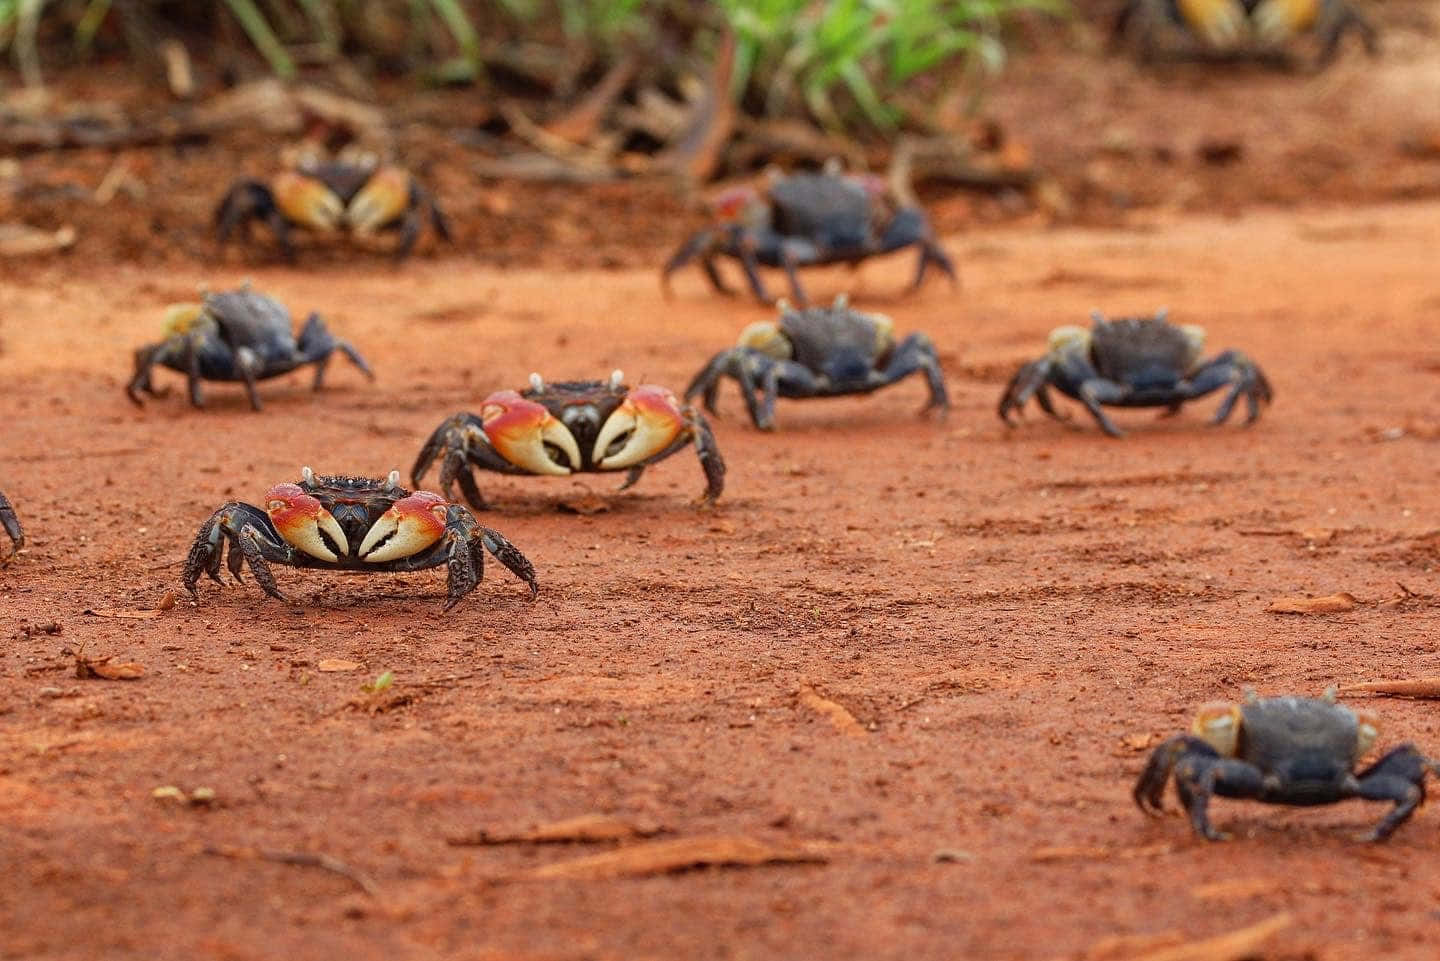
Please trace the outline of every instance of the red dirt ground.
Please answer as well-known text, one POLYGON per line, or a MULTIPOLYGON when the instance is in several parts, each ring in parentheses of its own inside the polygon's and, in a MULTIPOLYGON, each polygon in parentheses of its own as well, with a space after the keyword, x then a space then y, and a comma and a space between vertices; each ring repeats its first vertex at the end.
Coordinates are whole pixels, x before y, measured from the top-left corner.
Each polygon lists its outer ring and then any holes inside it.
MULTIPOLYGON (((1385 847, 1350 839, 1378 811, 1358 803, 1304 813, 1219 802, 1217 818, 1240 838, 1222 848, 1192 840, 1182 820, 1146 821, 1127 797, 1147 743, 1180 728, 1197 702, 1258 691, 1316 693, 1334 682, 1437 674, 1432 602, 1380 603, 1401 593, 1436 594, 1437 290, 1434 269, 1440 206, 1421 204, 1337 213, 1260 214, 1125 231, 998 231, 951 245, 968 272, 962 298, 937 285, 897 300, 909 259, 865 266, 855 296, 940 343, 956 405, 944 424, 916 418, 918 382, 863 399, 783 404, 776 434, 753 431, 727 391, 717 434, 730 464, 729 488, 716 511, 692 509, 702 478, 687 454, 665 462, 624 496, 603 475, 570 481, 485 477, 497 525, 536 561, 544 587, 538 602, 499 569, 448 617, 438 574, 359 579, 280 570, 294 606, 213 584, 151 621, 85 616, 85 609, 149 609, 178 588, 178 565, 198 522, 226 498, 252 499, 301 468, 378 473, 406 465, 434 423, 536 367, 557 378, 609 372, 676 386, 763 309, 710 297, 694 274, 666 304, 651 272, 499 272, 448 260, 391 269, 255 270, 247 276, 302 310, 320 304, 381 372, 373 388, 342 367, 317 397, 299 375, 265 385, 266 412, 251 414, 236 389, 216 385, 202 414, 175 395, 135 411, 122 396, 127 349, 153 335, 164 302, 245 274, 40 265, 3 291, 7 486, 32 536, 28 550, 0 575, 7 646, 0 728, 4 957, 333 957, 342 953, 448 957, 1075 957, 1112 934, 1219 934, 1285 909, 1296 917, 1272 958, 1428 957, 1439 880, 1435 816, 1426 808, 1385 847), (1204 427, 1205 403, 1168 422, 1132 414, 1125 441, 1036 419, 1007 431, 992 414, 1003 377, 1091 304, 1136 312, 1160 303, 1262 361, 1278 399, 1254 429, 1204 427), (518 871, 589 852, 561 846, 447 847, 446 837, 595 812, 659 823, 671 837, 716 834, 829 842, 829 864, 722 869, 618 881, 516 881, 518 871), (207 844, 328 853, 375 879, 377 896, 316 868, 204 856, 207 844), (1343 591, 1364 602, 1351 614, 1291 618, 1264 613, 1273 596, 1343 591), (67 646, 145 665, 140 682, 75 681, 67 646), (867 730, 849 737, 796 697, 805 684, 846 708, 867 730), (386 670, 408 702, 372 715, 359 685, 386 670), (151 799, 159 786, 213 787, 217 802, 204 810, 151 799), (560 501, 594 493, 610 510, 589 517, 556 510, 560 501), (318 673, 325 657, 362 662, 356 673, 318 673)), ((1440 744, 1436 711, 1426 702, 1382 703, 1389 738, 1440 744)), ((820 297, 849 285, 836 270, 811 277, 820 297)))
MULTIPOLYGON (((954 234, 985 208, 959 196, 935 201, 966 286, 901 298, 909 257, 808 275, 816 299, 844 292, 938 342, 955 406, 944 423, 915 417, 925 393, 917 380, 865 399, 781 403, 775 434, 752 430, 730 385, 715 427, 731 473, 718 508, 698 512, 699 466, 681 453, 620 495, 617 477, 481 479, 496 509, 484 516, 534 559, 543 587, 537 602, 500 567, 448 616, 440 573, 358 578, 277 569, 289 605, 245 587, 202 586, 198 607, 182 595, 178 569, 194 531, 214 507, 314 469, 375 474, 406 467, 442 417, 538 370, 551 379, 626 374, 676 388, 765 308, 712 297, 695 271, 664 301, 652 265, 677 232, 678 202, 648 204, 646 187, 548 193, 532 213, 521 186, 470 186, 458 161, 437 171, 471 253, 428 253, 397 270, 379 258, 309 250, 298 269, 196 258, 220 160, 144 153, 151 199, 49 209, 80 227, 80 248, 67 258, 8 263, 0 295, 0 484, 20 511, 31 542, 0 575, 0 931, 0 958, 872 958, 1121 959, 1289 914, 1293 923, 1253 955, 1273 959, 1432 958, 1440 888, 1436 813, 1426 807, 1385 846, 1351 840, 1381 809, 1358 802, 1308 811, 1217 801, 1215 818, 1237 838, 1222 847, 1196 841, 1179 817, 1145 820, 1128 797, 1149 745, 1184 727, 1197 704, 1242 693, 1310 693, 1357 680, 1438 675, 1440 364, 1440 202, 1358 203, 1439 192, 1440 167, 1398 148, 1440 99, 1411 97, 1435 70, 1404 45, 1378 68, 1353 55, 1321 78, 1267 80, 1253 116, 1237 109, 1242 90, 1208 81, 1193 127, 1165 128, 1190 92, 1116 66, 1096 83, 1104 115, 1029 112, 1021 132, 1070 186, 1096 176, 1097 140, 1063 145, 1116 123, 1182 140, 1179 167, 1148 160, 1121 180, 1154 186, 1145 211, 1107 215, 1118 226, 1037 230, 1029 223, 954 234), (1205 426, 1213 400, 1168 421, 1123 411, 1124 441, 1032 416, 1010 431, 993 414, 1001 385, 1058 324, 1164 306, 1264 364, 1278 399, 1254 428, 1205 426), (377 367, 374 386, 338 362, 319 396, 301 374, 263 384, 266 411, 254 415, 234 386, 211 385, 204 413, 174 394, 136 411, 123 396, 131 349, 156 337, 164 304, 248 279, 302 311, 319 308, 377 367), (455 847, 446 838, 529 827, 589 813, 660 827, 662 841, 717 835, 811 845, 827 862, 723 868, 618 880, 525 880, 527 870, 616 848, 616 843, 455 847), (1226 173, 1193 160, 1191 139, 1228 109, 1243 120, 1247 162, 1226 173), (1304 617, 1265 613, 1273 597, 1340 592, 1360 599, 1352 612, 1304 617), (145 666, 137 682, 76 680, 72 649, 145 666), (1322 85, 1289 149, 1263 136, 1299 95, 1284 84, 1322 85), (258 851, 325 854, 373 880, 371 895, 334 871, 243 856, 258 851), (1347 208, 1256 209, 1221 217, 1191 209, 1305 199, 1309 185, 1347 208), (215 790, 206 807, 154 799, 161 786, 215 790), (1336 179, 1292 160, 1333 142, 1336 179), (1368 91, 1349 117, 1334 114, 1344 82, 1368 91), (180 601, 151 620, 88 615, 153 610, 172 592, 180 601), (577 516, 560 505, 597 499, 608 510, 577 516), (395 685, 377 696, 361 686, 389 670, 395 685), (332 657, 360 663, 354 672, 320 672, 332 657)), ((1384 744, 1409 739, 1440 753, 1435 702, 1383 701, 1384 744)), ((68 175, 92 188, 111 158, 83 152, 22 162, 22 179, 68 175)))

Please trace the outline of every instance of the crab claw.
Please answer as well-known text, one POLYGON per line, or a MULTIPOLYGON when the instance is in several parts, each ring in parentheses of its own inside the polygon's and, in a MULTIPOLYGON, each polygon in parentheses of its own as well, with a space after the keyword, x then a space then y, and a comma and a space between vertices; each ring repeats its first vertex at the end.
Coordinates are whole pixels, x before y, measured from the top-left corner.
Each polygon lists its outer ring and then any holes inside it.
POLYGON ((276 205, 286 218, 295 223, 319 230, 330 231, 338 227, 345 210, 341 201, 329 187, 316 178, 292 171, 279 174, 272 182, 271 189, 276 205))
POLYGON ((494 393, 483 402, 481 416, 485 433, 491 444, 508 462, 536 474, 565 476, 581 464, 580 452, 573 436, 565 425, 550 414, 543 405, 526 399, 512 389, 494 393), (560 453, 567 459, 565 463, 558 462, 554 453, 560 453))
POLYGON ((412 556, 433 545, 444 535, 449 504, 439 495, 426 491, 419 491, 397 501, 371 526, 357 553, 368 563, 379 563, 412 556))
POLYGON ((266 511, 271 521, 286 543, 317 559, 333 562, 339 559, 335 549, 344 555, 348 548, 347 538, 336 519, 323 507, 318 499, 307 493, 298 485, 286 483, 273 486, 266 495, 266 511), (329 537, 329 544, 323 534, 329 537))
POLYGON ((409 204, 411 185, 410 175, 402 168, 387 166, 375 172, 356 195, 351 200, 345 214, 348 223, 359 234, 369 234, 398 219, 405 211, 409 204))
POLYGON ((595 444, 592 461, 602 470, 620 469, 636 465, 668 448, 688 426, 673 393, 662 387, 646 385, 634 388, 603 425, 595 444))

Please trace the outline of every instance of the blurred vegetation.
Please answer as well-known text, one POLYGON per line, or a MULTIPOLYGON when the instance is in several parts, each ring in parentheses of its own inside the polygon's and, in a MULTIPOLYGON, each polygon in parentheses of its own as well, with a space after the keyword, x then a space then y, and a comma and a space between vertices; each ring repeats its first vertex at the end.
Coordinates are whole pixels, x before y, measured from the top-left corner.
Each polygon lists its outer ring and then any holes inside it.
POLYGON ((75 0, 0 0, 0 53, 10 53, 26 84, 41 83, 41 64, 77 62, 100 53, 153 60, 160 41, 179 38, 201 62, 256 56, 276 75, 285 79, 342 60, 369 72, 412 75, 430 83, 493 83, 497 74, 514 74, 517 62, 563 64, 569 78, 550 93, 576 93, 586 71, 592 76, 628 55, 640 53, 644 71, 664 85, 703 68, 726 30, 737 39, 731 93, 748 114, 768 117, 805 116, 835 130, 889 130, 909 119, 894 95, 921 76, 960 69, 997 69, 1005 58, 1004 26, 1022 11, 1061 12, 1063 0, 541 0, 75 0))

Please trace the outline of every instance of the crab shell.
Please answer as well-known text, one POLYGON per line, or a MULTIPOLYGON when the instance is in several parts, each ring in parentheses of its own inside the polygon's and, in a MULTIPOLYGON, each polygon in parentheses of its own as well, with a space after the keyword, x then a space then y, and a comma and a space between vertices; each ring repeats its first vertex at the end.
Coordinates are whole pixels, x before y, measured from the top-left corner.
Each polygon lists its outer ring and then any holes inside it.
MULTIPOLYGON (((1191 734, 1203 740, 1224 757, 1231 758, 1239 756, 1243 722, 1243 707, 1238 703, 1222 701, 1205 703, 1197 712, 1191 727, 1191 734)), ((1352 761, 1364 756, 1378 739, 1380 728, 1378 716, 1367 709, 1348 709, 1354 714, 1357 723, 1355 755, 1352 761)))
MULTIPOLYGON (((503 390, 490 395, 481 406, 483 429, 490 443, 508 462, 536 474, 566 476, 583 463, 577 441, 569 429, 541 404, 524 398, 514 390, 503 390)), ((666 388, 644 384, 632 389, 601 427, 589 460, 598 470, 618 470, 638 465, 670 447, 688 426, 675 395, 666 388)))
MULTIPOLYGON (((358 558, 370 563, 380 563, 415 555, 436 543, 444 534, 449 503, 437 494, 420 490, 397 501, 372 524, 355 553, 358 558)), ((319 560, 334 562, 352 549, 339 523, 320 501, 296 484, 285 483, 273 486, 266 494, 265 509, 273 525, 289 545, 319 560)))

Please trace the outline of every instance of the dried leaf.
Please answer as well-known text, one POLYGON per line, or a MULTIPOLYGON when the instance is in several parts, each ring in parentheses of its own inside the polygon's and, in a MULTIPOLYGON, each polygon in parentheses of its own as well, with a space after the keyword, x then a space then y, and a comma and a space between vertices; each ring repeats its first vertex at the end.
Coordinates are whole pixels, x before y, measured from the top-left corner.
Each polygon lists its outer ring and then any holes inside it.
POLYGON ((1045 863, 1073 859, 1096 860, 1106 860, 1113 854, 1109 849, 1097 846, 1049 846, 1035 849, 1030 855, 1030 861, 1038 863, 1045 863))
POLYGON ((841 705, 820 695, 810 685, 802 685, 797 692, 797 697, 800 704, 822 716, 843 734, 854 737, 864 737, 867 733, 865 729, 851 713, 841 705))
POLYGON ((77 679, 136 680, 142 678, 145 673, 144 667, 137 663, 129 662, 111 665, 109 657, 92 659, 76 653, 75 658, 75 671, 77 679))
POLYGON ((1156 735, 1152 732, 1123 735, 1121 738, 1122 745, 1129 750, 1134 751, 1143 751, 1152 745, 1156 739, 1156 735))
POLYGON ((348 660, 331 658, 321 660, 317 666, 317 670, 321 672, 346 672, 358 670, 363 666, 360 663, 348 660))
POLYGON ((828 860, 827 845, 815 842, 767 843, 744 837, 716 836, 647 842, 624 847, 608 852, 545 865, 523 873, 520 878, 537 880, 602 880, 655 875, 709 866, 756 866, 781 863, 823 863, 828 860))
POLYGON ((1440 677, 1426 677, 1416 679, 1371 681, 1339 686, 1336 691, 1341 694, 1359 693, 1426 698, 1440 698, 1440 677))
POLYGON ((652 836, 661 830, 660 825, 649 822, 637 824, 609 815, 594 813, 549 823, 518 831, 481 831, 476 834, 446 839, 451 846, 493 845, 520 843, 602 842, 652 836))
POLYGON ((1275 934, 1293 923, 1293 917, 1288 913, 1280 913, 1256 924, 1224 935, 1165 948, 1134 957, 1131 961, 1239 961, 1256 956, 1260 948, 1275 934))
POLYGON ((1119 935, 1102 938, 1085 951, 1083 957, 1084 961, 1127 961, 1142 951, 1148 951, 1183 943, 1185 939, 1180 932, 1171 930, 1152 934, 1119 935))
POLYGON ((1355 609, 1358 603, 1355 597, 1346 591, 1336 594, 1319 597, 1284 597, 1274 599, 1265 610, 1271 613, 1301 614, 1346 612, 1355 609))
POLYGON ((83 612, 85 615, 106 618, 133 619, 140 619, 145 620, 156 619, 161 616, 161 611, 152 609, 148 610, 120 609, 87 609, 83 612))

